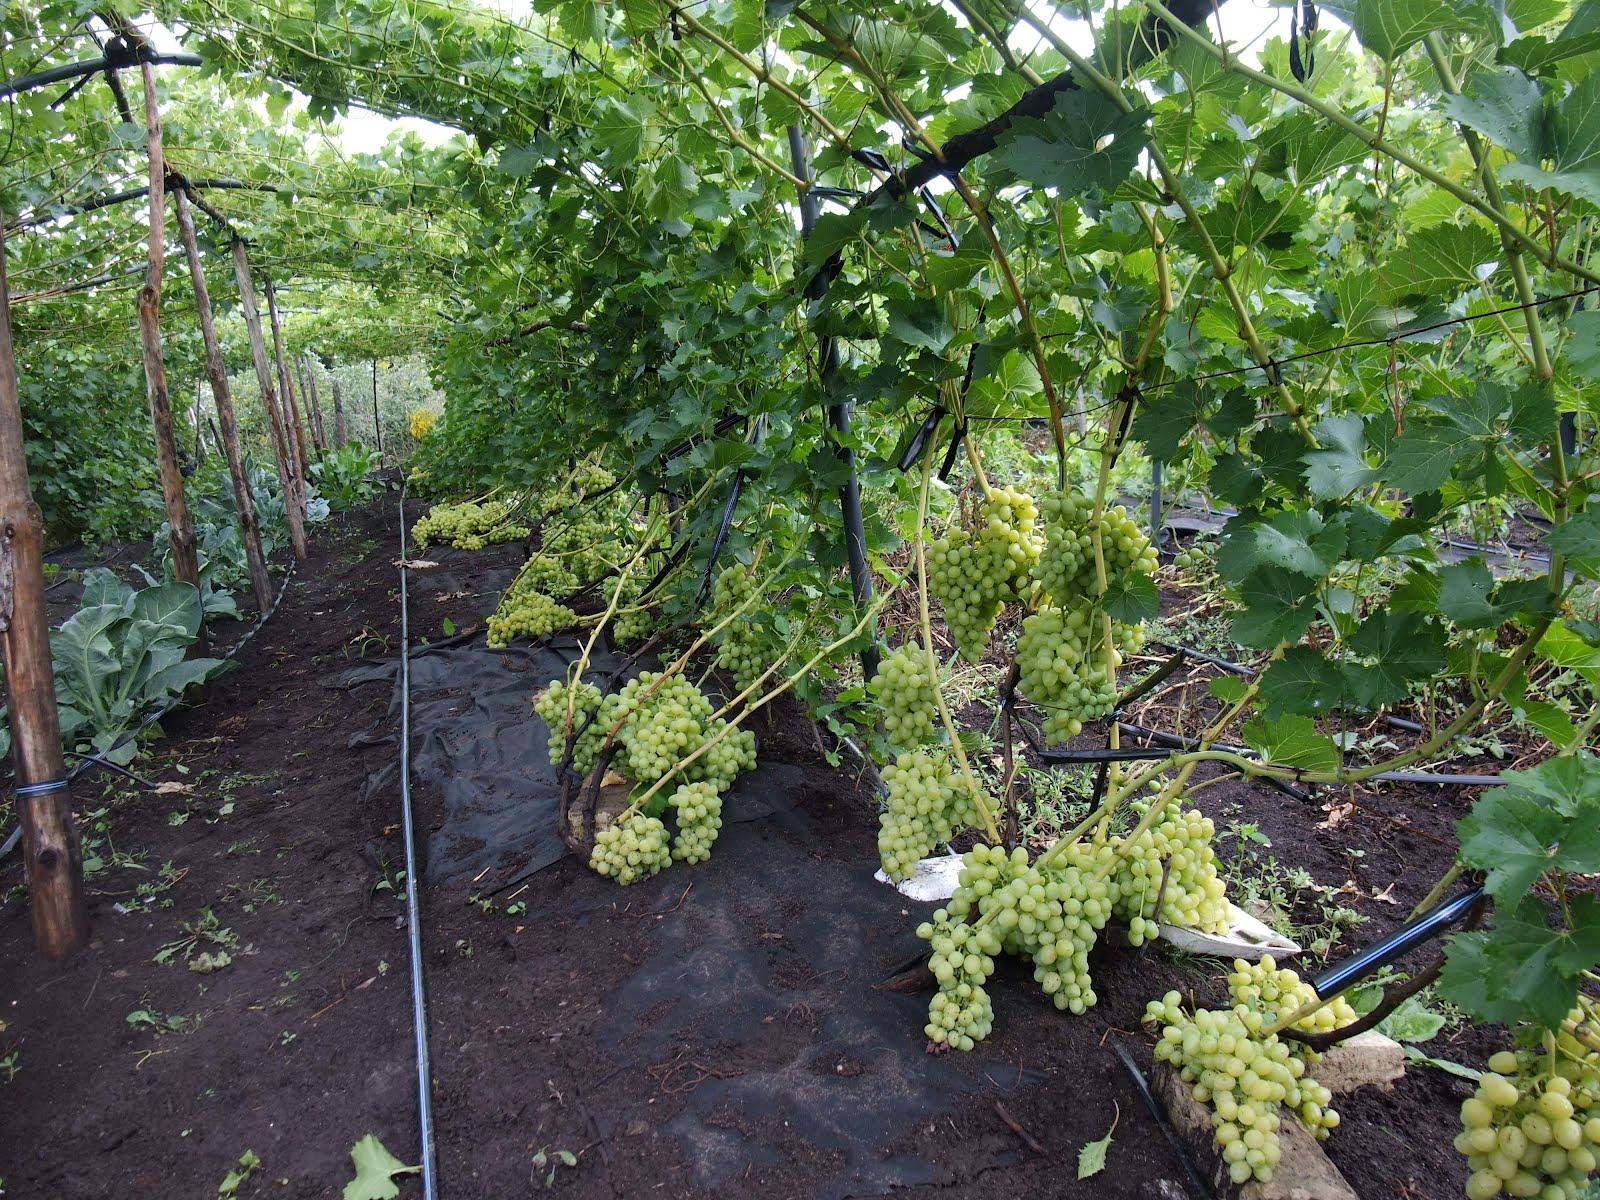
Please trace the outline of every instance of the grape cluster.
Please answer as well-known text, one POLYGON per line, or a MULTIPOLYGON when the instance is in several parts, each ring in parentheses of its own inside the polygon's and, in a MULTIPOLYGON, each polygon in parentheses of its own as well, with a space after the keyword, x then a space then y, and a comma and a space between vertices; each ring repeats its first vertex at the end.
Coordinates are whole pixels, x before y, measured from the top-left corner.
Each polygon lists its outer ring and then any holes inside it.
POLYGON ((488 545, 511 541, 527 536, 530 530, 511 520, 513 505, 503 501, 489 501, 482 503, 469 502, 451 505, 436 505, 413 525, 412 536, 419 551, 435 543, 447 543, 459 549, 478 550, 488 545))
POLYGON ((878 845, 883 871, 892 880, 910 878, 918 861, 930 854, 936 847, 978 819, 968 783, 954 771, 945 751, 904 752, 883 770, 882 777, 889 793, 880 821, 878 845))
MULTIPOLYGON (((651 692, 651 687, 661 678, 657 673, 643 672, 602 704, 601 719, 608 729, 626 717, 618 735, 624 751, 625 772, 637 782, 650 783, 662 778, 679 761, 721 732, 726 722, 713 719, 714 707, 693 683, 679 676, 670 676, 651 692)), ((689 782, 710 781, 720 793, 730 786, 737 774, 754 768, 756 758, 754 733, 736 728, 687 768, 683 778, 689 782)))
MULTIPOLYGON (((724 630, 716 661, 718 666, 730 671, 740 692, 751 686, 767 669, 769 656, 757 623, 742 617, 730 623, 724 630)), ((755 593, 755 580, 743 566, 733 565, 719 573, 713 593, 713 611, 723 617, 748 599, 755 593)))
POLYGON ((678 833, 671 850, 672 858, 692 864, 706 860, 721 828, 722 801, 716 785, 711 782, 682 783, 670 796, 668 803, 675 813, 678 833))
POLYGON ((534 700, 534 711, 549 729, 548 750, 552 765, 558 765, 565 752, 567 734, 568 704, 572 703, 571 726, 573 730, 582 729, 574 745, 572 767, 578 774, 586 776, 595 766, 608 729, 599 719, 592 720, 585 728, 584 722, 591 714, 599 711, 602 701, 602 692, 597 686, 580 681, 570 689, 563 679, 552 681, 534 700))
POLYGON ((589 462, 579 466, 574 474, 572 484, 573 490, 580 496, 591 495, 613 485, 616 481, 614 474, 597 463, 589 462))
MULTIPOLYGON (((1017 650, 1023 692, 1045 712, 1044 731, 1048 740, 1059 740, 1080 734, 1084 723, 1110 714, 1116 699, 1116 673, 1124 655, 1143 646, 1143 626, 1112 622, 1111 644, 1108 648, 1094 556, 1092 500, 1074 491, 1056 491, 1043 498, 1045 544, 1033 573, 1041 588, 1054 601, 1025 620, 1017 650)), ((1131 573, 1153 574, 1158 563, 1153 547, 1120 505, 1101 514, 1100 527, 1108 584, 1115 584, 1131 573)))
MULTIPOLYGON (((1472 1169, 1465 1188, 1468 1200, 1489 1200, 1502 1194, 1546 1200, 1570 1200, 1582 1193, 1585 1182, 1600 1161, 1600 1056, 1566 1031, 1558 1034, 1555 1060, 1545 1050, 1505 1050, 1493 1054, 1473 1096, 1461 1103, 1462 1129, 1454 1144, 1472 1169)), ((1581 1020, 1583 1015, 1574 1011, 1572 1019, 1581 1020)))
POLYGON ((591 869, 602 875, 611 876, 620 884, 625 886, 641 878, 657 873, 671 863, 670 839, 662 822, 641 812, 635 812, 599 830, 589 863, 591 869))
POLYGON ((559 564, 581 585, 599 579, 611 568, 611 564, 627 556, 623 544, 613 529, 613 520, 603 515, 593 505, 568 509, 550 518, 541 531, 541 553, 559 564))
MULTIPOLYGON (((1098 596, 1099 592, 1092 534, 1093 500, 1075 491, 1056 491, 1045 496, 1041 503, 1045 518, 1045 545, 1038 559, 1035 577, 1049 595, 1064 603, 1070 598, 1098 596)), ((1159 560, 1147 537, 1120 505, 1104 511, 1099 522, 1108 583, 1112 584, 1132 573, 1154 575, 1159 560)))
POLYGON ((960 529, 927 545, 929 587, 943 607, 945 619, 962 656, 975 663, 981 660, 1002 609, 1008 601, 1022 598, 1028 589, 1041 551, 1036 531, 1037 513, 1031 497, 1021 491, 1002 489, 994 492, 983 504, 976 535, 960 529))
POLYGON ((531 591, 517 594, 508 593, 495 613, 490 616, 487 625, 487 643, 490 648, 503 649, 517 636, 524 635, 535 640, 570 626, 577 621, 577 613, 540 592, 531 591))
POLYGON ((1211 1107, 1212 1130, 1235 1185, 1254 1179, 1269 1183, 1282 1154, 1277 1133, 1285 1105, 1320 1137, 1338 1124, 1338 1115, 1328 1106, 1332 1096, 1308 1074, 1306 1061, 1276 1035, 1260 1036, 1267 1023, 1262 1014, 1241 1003, 1228 1010, 1199 1009, 1191 1017, 1182 1012, 1178 991, 1148 1005, 1145 1020, 1164 1025, 1154 1056, 1173 1065, 1192 1088, 1194 1099, 1211 1107))
MULTIPOLYGON (((1230 995, 1236 1005, 1242 1005, 1260 1014, 1268 1025, 1318 1000, 1315 990, 1290 969, 1278 967, 1274 958, 1268 954, 1254 964, 1240 958, 1234 961, 1234 971, 1227 977, 1230 995)), ((1295 1023, 1292 1027, 1304 1033, 1327 1033, 1357 1019, 1357 1014, 1341 996, 1336 998, 1295 1023)), ((1309 1061, 1314 1061, 1317 1055, 1296 1042, 1309 1061)))
POLYGON ((930 943, 930 967, 940 987, 930 1003, 929 1018, 924 1031, 931 1044, 969 1051, 992 1030, 993 1008, 983 983, 994 971, 994 956, 1001 951, 1000 939, 992 928, 977 929, 950 918, 945 909, 935 911, 932 921, 919 926, 918 935, 930 943))
POLYGON ((1100 875, 1112 852, 1109 846, 1072 845, 1048 865, 1030 864, 1024 847, 1011 850, 979 844, 965 856, 956 891, 945 908, 935 912, 933 921, 920 927, 917 934, 932 943, 931 966, 941 991, 932 1001, 926 1033, 931 1042, 969 1051, 992 1027, 992 1011, 979 977, 993 972, 992 957, 1003 951, 1032 960, 1035 979, 1057 1008, 1080 1014, 1097 1003, 1088 972, 1088 956, 1112 911, 1113 889, 1100 875))
POLYGON ((1025 694, 1044 711, 1043 728, 1047 741, 1060 741, 1080 733, 1085 722, 1110 714, 1116 699, 1116 670, 1121 662, 1121 650, 1113 650, 1108 658, 1097 610, 1085 603, 1066 608, 1046 607, 1024 619, 1017 647, 1020 685, 1025 694))
POLYGON ((928 658, 922 647, 908 643, 882 659, 868 687, 878 698, 889 745, 898 750, 913 748, 933 735, 938 714, 935 686, 929 677, 928 658))
MULTIPOLYGON (((1228 927, 1229 910, 1212 843, 1215 831, 1212 820, 1174 796, 1158 819, 1133 842, 1121 839, 1116 874, 1117 914, 1129 922, 1131 943, 1136 946, 1156 936, 1159 922, 1219 934, 1228 927), (1160 896, 1160 912, 1155 909, 1160 896)), ((1134 805, 1134 811, 1142 816, 1148 806, 1134 805)))

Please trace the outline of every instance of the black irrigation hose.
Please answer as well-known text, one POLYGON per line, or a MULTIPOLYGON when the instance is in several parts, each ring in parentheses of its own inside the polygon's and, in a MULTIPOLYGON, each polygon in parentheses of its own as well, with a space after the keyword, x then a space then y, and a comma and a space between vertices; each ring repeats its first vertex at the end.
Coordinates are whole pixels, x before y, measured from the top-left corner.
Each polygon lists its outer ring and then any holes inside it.
POLYGON ((1133 1084, 1161 1131, 1178 1161, 1187 1180, 1191 1194, 1201 1200, 1216 1200, 1215 1193, 1198 1168, 1187 1142, 1179 1133, 1152 1090, 1142 1071, 1118 1036, 1113 1032, 1108 1039, 1114 1052, 1123 1065, 1133 1084))
POLYGON ((717 560, 729 534, 736 507, 742 493, 746 476, 745 470, 741 467, 736 470, 732 486, 719 525, 717 533, 709 553, 702 581, 694 602, 694 607, 698 609, 703 604, 711 586, 717 560))
POLYGON ((147 62, 153 65, 169 64, 173 65, 200 66, 204 63, 199 55, 188 53, 167 54, 126 51, 120 54, 107 54, 101 57, 76 63, 57 66, 0 83, 0 99, 28 90, 71 79, 95 74, 108 69, 125 67, 147 62))
POLYGON ((401 693, 400 780, 403 836, 406 866, 406 896, 413 1016, 417 1064, 417 1082, 422 1160, 423 1200, 436 1200, 436 1155, 431 1096, 423 956, 420 927, 416 852, 410 780, 409 618, 406 557, 405 486, 403 482, 399 501, 401 642, 400 677, 401 693))
MULTIPOLYGON (((96 765, 106 766, 140 782, 146 782, 107 761, 105 757, 121 747, 145 729, 171 713, 184 699, 180 696, 147 717, 135 728, 126 732, 109 748, 97 755, 80 754, 74 751, 62 752, 84 760, 65 775, 69 783, 96 765)), ((224 661, 230 661, 249 643, 281 605, 295 572, 295 561, 291 558, 283 583, 273 604, 254 626, 232 647, 223 656, 224 661)), ((21 828, 20 823, 0 846, 0 860, 4 859, 20 842, 21 828)))

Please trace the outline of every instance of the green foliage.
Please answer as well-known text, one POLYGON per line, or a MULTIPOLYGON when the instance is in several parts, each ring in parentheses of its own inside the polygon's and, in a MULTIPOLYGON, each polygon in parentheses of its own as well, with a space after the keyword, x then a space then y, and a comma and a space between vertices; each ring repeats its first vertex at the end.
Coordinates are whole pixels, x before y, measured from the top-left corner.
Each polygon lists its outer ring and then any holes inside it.
POLYGON ((1557 1027, 1577 1002, 1580 975, 1600 964, 1600 904, 1576 879, 1600 873, 1600 759, 1588 752, 1549 760, 1528 770, 1503 772, 1504 786, 1485 791, 1458 827, 1462 862, 1487 870, 1486 889, 1496 903, 1491 931, 1458 934, 1450 940, 1441 991, 1456 1004, 1483 1020, 1557 1027), (1557 902, 1553 905, 1533 891, 1536 883, 1557 902))
POLYGON ((421 1173, 421 1166, 407 1166, 389 1152, 375 1134, 367 1134, 352 1147, 351 1156, 356 1175, 343 1188, 343 1200, 392 1200, 400 1194, 398 1185, 394 1181, 396 1176, 421 1173))
POLYGON ((115 763, 130 762, 136 750, 128 734, 144 714, 169 702, 191 685, 212 677, 227 665, 220 659, 184 657, 197 636, 202 613, 199 594, 187 584, 169 583, 134 591, 108 570, 96 569, 85 574, 82 608, 50 634, 62 735, 69 745, 83 741, 115 763))
POLYGON ((378 485, 369 476, 378 468, 380 460, 376 450, 369 450, 359 442, 350 442, 343 449, 332 448, 310 466, 310 479, 332 512, 342 512, 359 506, 371 498, 378 490, 378 485))

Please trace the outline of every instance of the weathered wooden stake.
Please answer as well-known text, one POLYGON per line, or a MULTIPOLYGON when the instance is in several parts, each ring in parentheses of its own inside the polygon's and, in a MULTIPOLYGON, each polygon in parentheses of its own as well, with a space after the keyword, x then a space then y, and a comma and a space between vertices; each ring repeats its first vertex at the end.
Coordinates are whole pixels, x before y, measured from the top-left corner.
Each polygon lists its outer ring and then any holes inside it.
POLYGON ((184 190, 175 191, 175 213, 190 270, 206 355, 206 368, 223 434, 224 451, 231 477, 252 588, 259 612, 267 613, 272 601, 272 588, 261 545, 259 524, 239 444, 236 417, 229 383, 216 333, 214 318, 193 220, 184 190))
POLYGON ((341 385, 337 377, 332 377, 332 388, 335 422, 335 447, 342 450, 348 443, 348 430, 341 385))
POLYGON ((316 449, 325 453, 328 446, 320 402, 320 392, 315 373, 315 360, 308 355, 302 359, 307 404, 311 419, 313 443, 316 449))
POLYGON ((300 484, 302 507, 307 499, 306 478, 309 462, 305 435, 294 381, 288 369, 284 346, 283 327, 273 282, 269 277, 264 285, 272 331, 277 371, 283 400, 293 432, 296 455, 296 474, 300 484))
POLYGON ((32 498, 25 456, 18 381, 5 272, 4 231, 0 220, 0 653, 3 657, 24 860, 36 943, 41 953, 56 960, 68 956, 88 939, 79 835, 73 819, 60 738, 42 568, 43 522, 41 510, 32 498))
MULTIPOLYGON (((198 555, 183 484, 172 417, 169 387, 162 354, 159 314, 165 253, 165 164, 154 68, 146 61, 141 66, 145 103, 146 135, 149 164, 149 238, 145 281, 138 294, 137 309, 148 397, 153 422, 161 485, 169 522, 169 539, 176 578, 199 588, 198 555)), ((203 653, 206 640, 204 623, 190 653, 203 653)))
POLYGON ((378 380, 378 364, 376 358, 371 363, 372 377, 373 409, 376 444, 381 458, 383 451, 379 405, 378 380))
POLYGON ((235 273, 241 293, 241 304, 264 408, 271 428, 275 459, 285 504, 292 548, 296 559, 303 561, 308 555, 300 502, 295 490, 294 479, 289 466, 285 432, 267 357, 259 309, 251 277, 246 246, 241 238, 235 237, 231 244, 235 273))

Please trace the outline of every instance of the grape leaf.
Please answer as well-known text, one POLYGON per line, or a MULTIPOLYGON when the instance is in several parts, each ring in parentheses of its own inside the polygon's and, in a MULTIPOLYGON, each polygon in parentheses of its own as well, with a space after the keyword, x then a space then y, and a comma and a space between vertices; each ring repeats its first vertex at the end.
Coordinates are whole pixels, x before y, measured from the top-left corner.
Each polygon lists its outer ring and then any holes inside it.
MULTIPOLYGON (((1475 459, 1481 464, 1481 455, 1472 455, 1471 450, 1482 442, 1481 436, 1467 432, 1451 422, 1419 419, 1411 422, 1389 451, 1387 467, 1388 486, 1413 494, 1433 491, 1450 480, 1453 468, 1460 464, 1467 465, 1475 459)), ((1482 465, 1474 472, 1463 471, 1464 476, 1483 473, 1482 465)))
POLYGON ((1462 562, 1446 566, 1439 571, 1438 609, 1442 615, 1464 629, 1476 629, 1496 627, 1514 615, 1514 609, 1490 601, 1495 581, 1490 570, 1482 559, 1474 557, 1462 562))
POLYGON ((1267 761, 1307 770, 1328 771, 1337 769, 1342 761, 1339 751, 1331 740, 1318 732, 1315 723, 1307 716, 1289 715, 1270 721, 1260 715, 1246 723, 1241 732, 1244 741, 1267 761))
POLYGON ((1406 246, 1397 251, 1394 265, 1403 268, 1392 273, 1397 294, 1424 296, 1447 295, 1478 283, 1478 268, 1499 258, 1501 248, 1498 239, 1486 228, 1480 225, 1459 222, 1433 226, 1411 235, 1406 246))
POLYGON ((1449 99, 1442 107, 1448 115, 1521 158, 1537 163, 1544 139, 1542 132, 1543 112, 1539 85, 1515 67, 1503 67, 1492 71, 1475 71, 1469 75, 1463 92, 1449 99))
POLYGON ((1364 455, 1366 440, 1362 418, 1357 414, 1351 413, 1324 419, 1313 429, 1320 446, 1304 455, 1307 484, 1313 496, 1325 500, 1337 499, 1371 483, 1379 473, 1367 465, 1364 455))
POLYGON ((1352 27, 1363 46, 1386 61, 1392 61, 1405 51, 1421 42, 1430 32, 1439 31, 1447 33, 1474 32, 1481 33, 1494 28, 1492 12, 1486 3, 1453 3, 1449 0, 1334 0, 1323 6, 1352 27))
MULTIPOLYGON (((1586 928, 1574 935, 1549 926, 1544 905, 1531 897, 1513 909, 1497 908, 1493 929, 1486 934, 1463 934, 1452 940, 1440 986, 1449 1000, 1463 1003, 1451 990, 1463 982, 1452 975, 1451 967, 1463 970, 1470 966, 1489 973, 1483 980, 1466 987, 1466 994, 1489 1006, 1482 1010, 1463 1005, 1486 1019, 1511 1023, 1524 1019, 1549 1028, 1557 1027, 1576 1002, 1578 971, 1592 964, 1600 954, 1593 930, 1586 928), (1465 949, 1465 961, 1456 963, 1455 944, 1464 941, 1477 949, 1465 949)), ((1588 917, 1594 917, 1592 898, 1589 906, 1579 909, 1588 917)))
POLYGON ((1412 1043, 1426 1042, 1436 1036, 1446 1023, 1445 1016, 1431 1009, 1419 997, 1412 995, 1405 1000, 1378 1024, 1378 1030, 1396 1041, 1412 1043))
POLYGON ((1552 550, 1558 551, 1572 560, 1573 569, 1593 578, 1600 574, 1600 504, 1569 519, 1551 533, 1548 540, 1552 550))
POLYGON ((1090 88, 1058 92, 1053 108, 1043 119, 1015 118, 989 157, 1035 185, 1057 189, 1063 197, 1113 189, 1132 171, 1149 138, 1145 129, 1149 111, 1139 107, 1128 113, 1101 93, 1090 88))
POLYGON ((1379 610, 1365 621, 1350 640, 1350 648, 1356 655, 1373 660, 1369 666, 1352 667, 1345 672, 1346 687, 1352 700, 1363 709, 1372 710, 1405 698, 1409 693, 1411 683, 1432 677, 1446 666, 1442 634, 1436 626, 1417 613, 1379 610))
POLYGON ((1103 605, 1113 618, 1127 624, 1134 624, 1155 618, 1160 613, 1160 595, 1152 577, 1136 572, 1127 572, 1112 580, 1102 600, 1103 605))
POLYGON ((1222 675, 1209 680, 1208 691, 1215 698, 1227 704, 1234 704, 1243 699, 1248 691, 1248 686, 1241 679, 1234 675, 1222 675))
POLYGON ((1505 982, 1516 974, 1519 964, 1507 959, 1502 948, 1491 942, 1488 934, 1480 932, 1455 933, 1445 944, 1445 963, 1437 984, 1440 995, 1482 1021, 1513 1024, 1523 1017, 1522 1006, 1505 995, 1505 982))
POLYGON ((1555 869, 1584 874, 1600 872, 1600 761, 1588 753, 1563 759, 1552 759, 1526 771, 1502 772, 1504 786, 1482 793, 1457 828, 1462 862, 1488 871, 1485 888, 1502 909, 1516 905, 1544 872, 1555 869))
POLYGON ((1600 205, 1600 73, 1594 73, 1579 81, 1566 96, 1548 106, 1546 123, 1548 141, 1537 156, 1519 155, 1518 160, 1507 164, 1501 169, 1502 176, 1527 183, 1536 188, 1552 187, 1600 205), (1540 158, 1553 160, 1554 169, 1549 171, 1540 165, 1540 158))
POLYGON ((1120 1114, 1119 1109, 1106 1136, 1101 1139, 1087 1143, 1080 1149, 1078 1160, 1077 1179, 1082 1180, 1097 1174, 1104 1169, 1107 1155, 1120 1114))
POLYGON ((1270 664, 1261 677, 1259 691, 1268 719, 1274 719, 1284 713, 1307 716, 1319 714, 1340 705, 1345 680, 1337 665, 1331 662, 1317 649, 1307 646, 1295 646, 1286 651, 1282 657, 1270 664))
POLYGON ((368 1134, 358 1141, 350 1151, 355 1168, 355 1178, 346 1183, 343 1193, 343 1200, 391 1200, 399 1195, 398 1185, 394 1183, 394 1176, 421 1173, 421 1166, 407 1166, 391 1154, 375 1134, 368 1134))
POLYGON ((1564 351, 1565 360, 1577 374, 1592 381, 1600 381, 1600 309, 1590 309, 1575 314, 1566 322, 1570 335, 1564 351))
POLYGON ((1314 579, 1275 567, 1265 567, 1251 573, 1240 587, 1240 597, 1245 609, 1235 615, 1232 622, 1232 637, 1242 645, 1258 648, 1273 648, 1281 642, 1295 640, 1305 633, 1314 615, 1313 607, 1304 600, 1317 584, 1314 579))
POLYGON ((1258 562, 1296 572, 1313 578, 1320 577, 1337 564, 1344 549, 1347 536, 1342 526, 1325 522, 1321 514, 1313 510, 1290 510, 1277 514, 1255 527, 1254 550, 1258 562))

